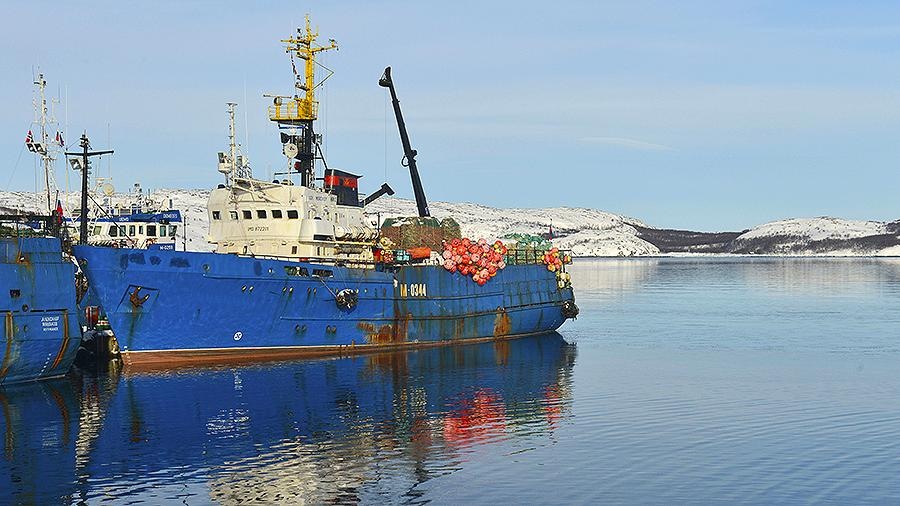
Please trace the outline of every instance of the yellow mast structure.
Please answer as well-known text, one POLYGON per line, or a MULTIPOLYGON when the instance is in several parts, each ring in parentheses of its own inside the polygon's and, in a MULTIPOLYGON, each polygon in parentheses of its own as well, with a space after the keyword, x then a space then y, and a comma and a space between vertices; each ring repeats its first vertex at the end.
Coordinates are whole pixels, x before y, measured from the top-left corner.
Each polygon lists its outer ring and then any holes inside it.
POLYGON ((276 97, 275 104, 269 108, 269 120, 285 123, 300 122, 309 122, 316 119, 318 102, 314 99, 314 91, 321 83, 315 84, 315 58, 317 53, 338 48, 334 39, 330 39, 328 45, 324 46, 317 45, 315 42, 319 35, 318 30, 313 31, 310 24, 309 15, 306 15, 305 31, 301 28, 297 29, 297 36, 281 40, 286 46, 286 52, 304 61, 304 72, 301 76, 294 65, 294 71, 296 79, 295 84, 296 90, 294 96, 285 103, 281 97, 276 97))

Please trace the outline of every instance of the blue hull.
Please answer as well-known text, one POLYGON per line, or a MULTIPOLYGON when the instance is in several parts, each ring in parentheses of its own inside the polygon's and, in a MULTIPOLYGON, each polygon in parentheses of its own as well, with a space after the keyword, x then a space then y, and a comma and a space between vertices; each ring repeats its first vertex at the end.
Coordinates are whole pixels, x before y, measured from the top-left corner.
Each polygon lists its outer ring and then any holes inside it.
POLYGON ((80 333, 76 303, 74 264, 63 259, 60 241, 54 238, 1 238, 0 243, 0 311, 4 320, 4 334, 0 350, 0 385, 65 374, 74 360, 80 339, 80 333))
POLYGON ((135 250, 80 246, 74 251, 90 282, 91 289, 106 313, 127 363, 206 363, 242 359, 276 359, 319 354, 343 354, 392 347, 431 345, 462 340, 483 340, 544 333, 558 329, 564 321, 563 304, 574 299, 571 288, 558 289, 556 276, 542 265, 510 265, 483 286, 439 266, 404 266, 395 271, 341 267, 209 253, 135 250), (354 291, 359 301, 349 307, 339 305, 335 298, 343 291, 354 291))

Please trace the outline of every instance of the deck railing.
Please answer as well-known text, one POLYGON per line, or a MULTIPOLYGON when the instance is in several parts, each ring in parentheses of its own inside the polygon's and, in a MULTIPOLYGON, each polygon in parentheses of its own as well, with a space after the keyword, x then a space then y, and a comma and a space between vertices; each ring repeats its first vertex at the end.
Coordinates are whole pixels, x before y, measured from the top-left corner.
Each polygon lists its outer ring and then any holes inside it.
POLYGON ((305 102, 289 101, 279 104, 269 106, 268 111, 270 121, 295 121, 315 119, 317 115, 318 102, 305 102))

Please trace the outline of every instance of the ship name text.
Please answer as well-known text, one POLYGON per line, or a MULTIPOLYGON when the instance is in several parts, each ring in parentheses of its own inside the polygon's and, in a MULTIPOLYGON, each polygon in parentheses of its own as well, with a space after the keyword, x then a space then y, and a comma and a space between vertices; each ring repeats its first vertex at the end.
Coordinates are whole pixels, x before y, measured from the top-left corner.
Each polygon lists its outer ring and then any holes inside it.
POLYGON ((404 298, 409 297, 427 297, 427 291, 426 284, 423 283, 419 284, 414 283, 412 284, 399 284, 399 288, 400 296, 404 298))

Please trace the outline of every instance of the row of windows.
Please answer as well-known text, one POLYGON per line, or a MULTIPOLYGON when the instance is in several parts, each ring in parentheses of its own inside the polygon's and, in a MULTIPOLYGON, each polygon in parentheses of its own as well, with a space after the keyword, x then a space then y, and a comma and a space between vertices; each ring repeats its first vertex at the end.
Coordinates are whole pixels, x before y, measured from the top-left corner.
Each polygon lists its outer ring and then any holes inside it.
MULTIPOLYGON (((309 272, 306 267, 292 266, 284 266, 285 273, 290 276, 309 276, 309 272)), ((326 269, 313 269, 312 275, 316 277, 333 277, 333 271, 326 269)))
MULTIPOLYGON (((95 225, 93 229, 93 235, 101 235, 106 231, 110 237, 121 237, 141 235, 145 234, 145 225, 120 225, 112 224, 110 225, 95 225)), ((152 224, 146 224, 146 237, 175 237, 177 229, 177 225, 168 225, 162 224, 158 225, 152 224)))
MULTIPOLYGON (((297 210, 287 210, 286 214, 288 219, 299 219, 299 214, 297 210)), ((259 219, 267 219, 269 213, 265 210, 256 210, 256 217, 259 219)), ((243 210, 241 215, 244 220, 253 219, 253 211, 249 210, 243 210)), ((271 210, 271 217, 275 219, 279 219, 283 218, 283 214, 282 210, 271 210)), ((212 211, 212 220, 221 220, 221 211, 212 211)), ((237 220, 239 215, 237 211, 229 211, 229 218, 232 220, 237 220)))

